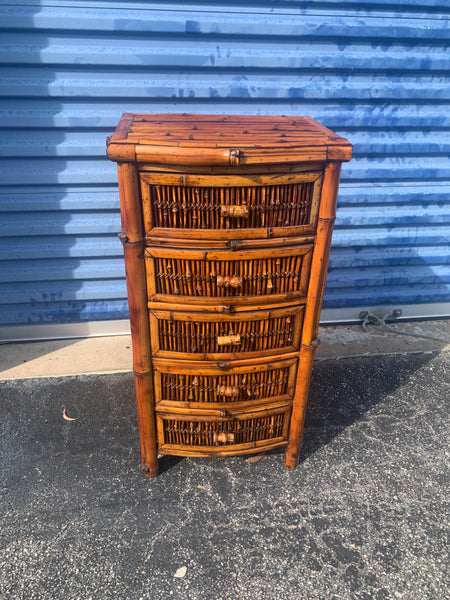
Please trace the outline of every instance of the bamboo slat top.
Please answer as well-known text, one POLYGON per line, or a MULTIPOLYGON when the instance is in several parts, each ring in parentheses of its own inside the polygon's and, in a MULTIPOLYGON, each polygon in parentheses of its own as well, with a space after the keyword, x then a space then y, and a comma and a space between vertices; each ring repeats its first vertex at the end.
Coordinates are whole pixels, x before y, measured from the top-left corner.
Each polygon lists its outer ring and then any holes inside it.
POLYGON ((258 116, 178 114, 136 114, 126 113, 122 117, 116 130, 108 142, 108 155, 112 160, 180 164, 231 165, 333 160, 346 161, 351 158, 352 147, 349 142, 307 116, 258 116))

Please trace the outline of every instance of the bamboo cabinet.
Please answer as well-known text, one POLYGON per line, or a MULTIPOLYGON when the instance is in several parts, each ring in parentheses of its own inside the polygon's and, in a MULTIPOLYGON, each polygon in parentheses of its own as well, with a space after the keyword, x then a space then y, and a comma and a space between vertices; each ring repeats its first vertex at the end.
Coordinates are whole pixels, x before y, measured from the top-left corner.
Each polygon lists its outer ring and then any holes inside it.
POLYGON ((298 464, 311 371, 314 357, 334 219, 341 162, 351 160, 352 145, 309 117, 235 116, 175 114, 124 114, 106 149, 110 159, 118 163, 118 171, 124 248, 143 471, 149 478, 158 475, 158 454, 189 456, 216 456, 258 453, 285 446, 287 467, 293 468, 298 464))

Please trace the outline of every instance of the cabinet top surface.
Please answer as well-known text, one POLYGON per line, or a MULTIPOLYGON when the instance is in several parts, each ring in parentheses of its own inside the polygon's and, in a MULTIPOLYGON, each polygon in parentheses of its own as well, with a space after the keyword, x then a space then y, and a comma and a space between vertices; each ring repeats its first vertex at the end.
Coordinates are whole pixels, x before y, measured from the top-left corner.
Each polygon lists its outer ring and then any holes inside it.
POLYGON ((349 142, 307 116, 206 115, 192 114, 136 114, 124 113, 113 135, 108 141, 108 156, 113 160, 145 161, 157 158, 156 162, 166 162, 164 158, 178 154, 181 163, 188 161, 189 156, 201 156, 205 163, 217 164, 221 157, 233 164, 239 164, 239 155, 242 162, 255 163, 285 162, 287 154, 295 160, 327 160, 346 161, 351 159, 352 146, 349 142))

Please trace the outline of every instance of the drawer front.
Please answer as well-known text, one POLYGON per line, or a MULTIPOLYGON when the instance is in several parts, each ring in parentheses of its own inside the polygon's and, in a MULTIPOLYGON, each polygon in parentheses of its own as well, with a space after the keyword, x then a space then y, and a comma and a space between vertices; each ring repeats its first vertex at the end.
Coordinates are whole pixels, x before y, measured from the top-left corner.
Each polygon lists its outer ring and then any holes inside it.
POLYGON ((250 409, 261 405, 265 407, 281 403, 292 402, 298 363, 297 358, 282 359, 279 358, 243 366, 234 366, 225 372, 214 363, 204 363, 200 366, 196 363, 177 364, 178 362, 159 359, 154 360, 154 388, 156 409, 177 414, 190 414, 194 411, 200 410, 204 412, 209 411, 216 416, 230 416, 237 412, 250 409))
POLYGON ((300 345, 300 339, 303 320, 303 306, 265 311, 246 312, 235 315, 220 315, 203 312, 187 312, 156 310, 150 310, 150 323, 152 352, 153 356, 160 357, 191 359, 200 359, 241 358, 273 355, 298 350, 300 345))
POLYGON ((259 304, 298 299, 303 302, 306 297, 313 245, 308 244, 301 246, 291 246, 275 249, 238 251, 204 250, 197 251, 161 248, 149 248, 145 249, 148 295, 149 299, 175 303, 217 304, 217 298, 228 304, 259 304))
POLYGON ((315 232, 322 181, 322 172, 281 175, 211 176, 168 174, 141 174, 141 187, 145 232, 147 236, 162 236, 197 239, 212 239, 217 238, 238 239, 244 237, 274 237, 305 234, 315 232))
POLYGON ((286 444, 289 426, 290 406, 274 410, 268 414, 254 413, 244 413, 228 418, 211 418, 210 416, 198 415, 187 418, 178 417, 174 415, 158 413, 156 417, 157 423, 158 445, 160 452, 174 454, 178 453, 197 455, 217 455, 230 453, 234 454, 260 450, 267 447, 274 447, 286 444))

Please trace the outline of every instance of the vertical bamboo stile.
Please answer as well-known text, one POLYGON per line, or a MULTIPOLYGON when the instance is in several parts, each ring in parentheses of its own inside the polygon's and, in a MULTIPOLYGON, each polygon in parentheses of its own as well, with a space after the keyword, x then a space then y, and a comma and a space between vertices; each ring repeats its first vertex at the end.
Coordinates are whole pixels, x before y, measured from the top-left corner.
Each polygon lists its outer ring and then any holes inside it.
POLYGON ((144 255, 142 215, 140 205, 139 185, 136 168, 133 164, 118 164, 118 174, 123 204, 124 222, 126 229, 121 236, 124 248, 124 254, 126 273, 129 310, 132 339, 133 365, 135 380, 137 409, 141 444, 142 464, 144 474, 149 477, 155 477, 158 472, 158 467, 152 373, 150 345, 149 323, 147 313, 147 297, 144 255))
POLYGON ((340 163, 329 163, 325 169, 319 213, 319 221, 314 248, 305 311, 296 385, 296 391, 294 396, 288 444, 286 451, 285 465, 289 468, 294 468, 298 465, 301 447, 311 375, 315 351, 319 344, 319 340, 317 339, 321 307, 327 271, 332 232, 336 211, 336 205, 340 171, 341 167, 340 163))
POLYGON ((319 213, 319 221, 314 248, 305 313, 304 330, 302 343, 308 345, 317 337, 318 327, 321 307, 327 271, 332 232, 336 213, 336 206, 341 163, 329 163, 325 170, 322 191, 319 213))

